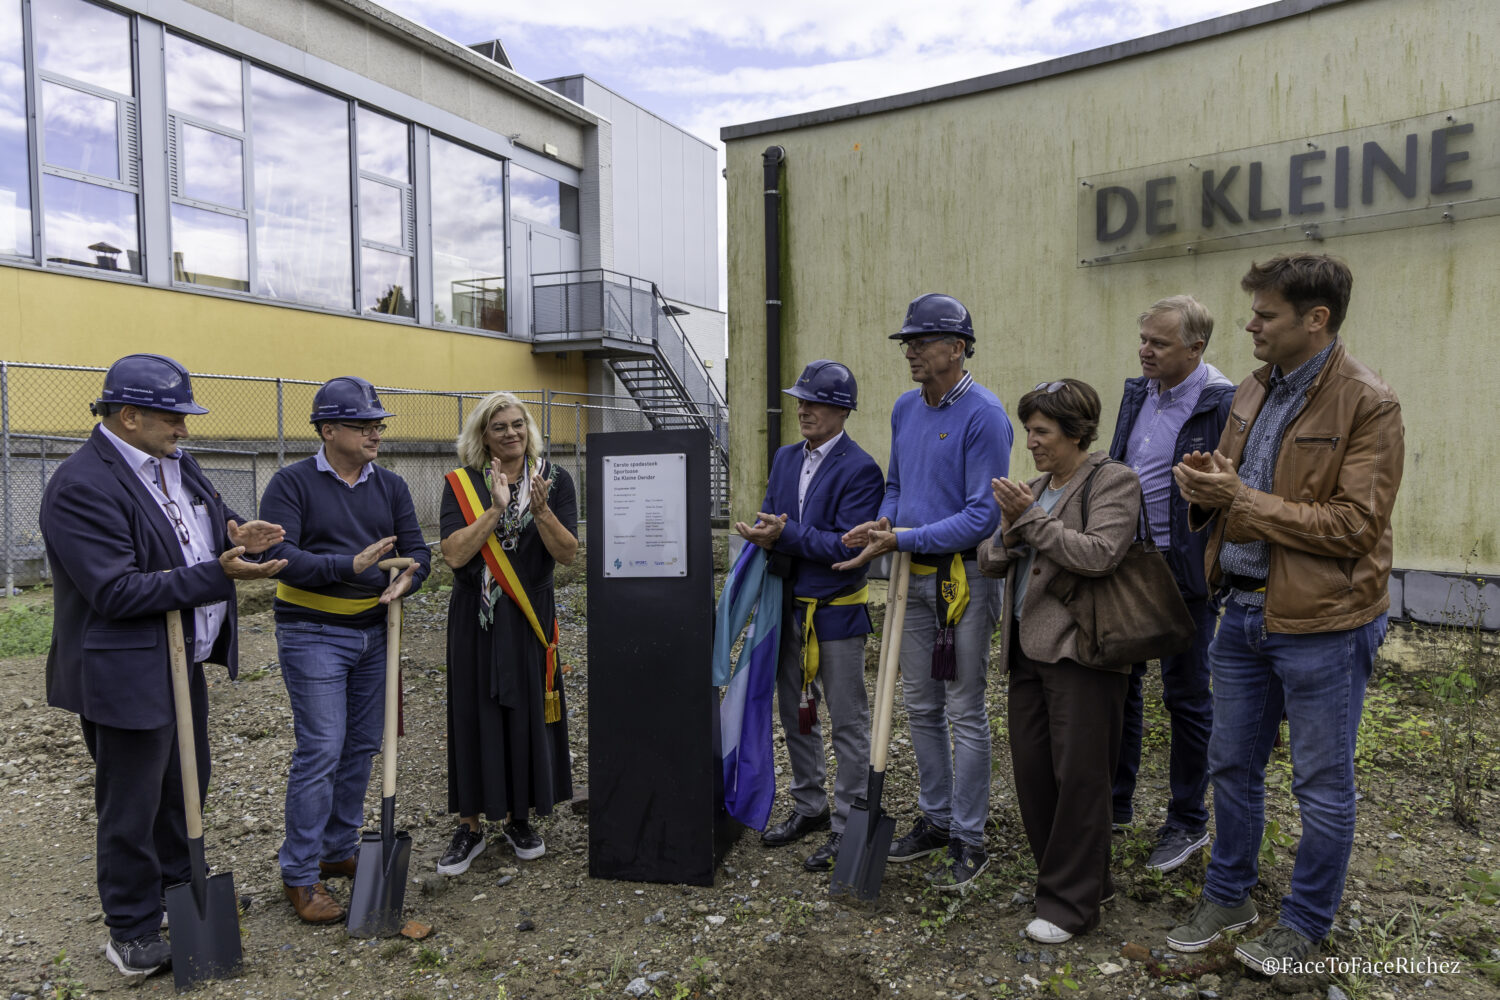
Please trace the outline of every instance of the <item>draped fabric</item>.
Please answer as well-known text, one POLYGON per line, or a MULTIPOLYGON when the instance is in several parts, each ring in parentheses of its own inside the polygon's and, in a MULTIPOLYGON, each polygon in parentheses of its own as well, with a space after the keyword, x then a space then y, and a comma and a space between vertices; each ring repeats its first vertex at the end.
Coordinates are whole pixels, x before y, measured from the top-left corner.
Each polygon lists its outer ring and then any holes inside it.
POLYGON ((768 554, 756 545, 746 545, 730 572, 717 606, 713 667, 713 684, 726 687, 720 707, 721 739, 725 809, 732 818, 753 829, 764 830, 769 819, 775 788, 771 718, 783 610, 782 579, 767 571, 768 554), (731 663, 733 645, 743 632, 744 642, 738 659, 731 663))

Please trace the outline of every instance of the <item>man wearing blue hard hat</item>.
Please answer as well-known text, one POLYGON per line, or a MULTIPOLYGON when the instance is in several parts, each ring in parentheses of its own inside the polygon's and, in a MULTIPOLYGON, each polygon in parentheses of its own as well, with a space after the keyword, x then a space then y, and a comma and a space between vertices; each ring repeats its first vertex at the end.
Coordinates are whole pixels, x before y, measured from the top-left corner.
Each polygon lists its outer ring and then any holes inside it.
POLYGON ((978 572, 976 546, 997 529, 1001 515, 991 493, 990 479, 1007 475, 1013 432, 1002 403, 965 369, 965 360, 973 356, 975 336, 969 310, 953 296, 930 292, 911 301, 902 328, 892 335, 918 388, 899 397, 892 409, 891 449, 880 519, 863 524, 844 537, 845 544, 864 547, 855 563, 898 549, 912 552, 912 575, 900 657, 903 698, 919 775, 919 815, 911 831, 891 845, 889 860, 903 863, 944 850, 946 865, 933 879, 940 890, 963 890, 988 864, 983 828, 989 812, 991 737, 985 695, 990 640, 1000 609, 998 586, 978 572), (897 535, 891 526, 910 528, 897 535))
POLYGON ((835 361, 820 360, 808 364, 794 386, 783 391, 797 400, 798 424, 805 441, 780 448, 774 456, 767 491, 753 526, 740 521, 734 526, 741 536, 774 554, 771 569, 787 578, 793 603, 779 650, 777 700, 792 770, 790 793, 794 804, 786 819, 763 833, 762 842, 771 847, 789 845, 820 829, 832 827, 828 839, 803 861, 808 871, 828 871, 834 867, 850 805, 863 789, 870 744, 869 705, 864 683, 864 644, 872 625, 867 609, 866 568, 834 570, 832 564, 854 558, 856 551, 842 544, 841 535, 876 516, 883 492, 883 478, 876 463, 843 429, 857 402, 857 383, 849 368, 835 361), (831 812, 825 790, 826 757, 816 710, 819 698, 826 698, 838 769, 831 812))
POLYGON ((95 764, 96 862, 98 889, 109 937, 105 956, 125 975, 148 975, 170 964, 171 948, 160 936, 166 887, 190 878, 190 861, 170 672, 166 612, 182 611, 186 649, 190 654, 189 685, 200 799, 209 785, 206 684, 203 664, 212 661, 237 673, 235 580, 274 576, 285 564, 277 560, 249 561, 283 536, 279 526, 262 521, 245 522, 227 506, 194 460, 178 446, 188 435, 185 417, 209 412, 195 401, 189 374, 178 361, 158 354, 131 354, 112 364, 91 411, 102 419, 86 442, 57 468, 44 492, 39 520, 54 581, 53 639, 45 671, 48 703, 79 715, 84 739, 95 764))
POLYGON ((354 877, 372 756, 381 746, 385 679, 385 604, 418 587, 430 570, 430 557, 406 482, 398 475, 375 464, 388 416, 373 386, 361 377, 343 376, 328 381, 315 394, 311 418, 322 444, 313 456, 280 469, 267 484, 261 512, 284 526, 286 537, 270 554, 287 559, 274 602, 279 659, 293 712, 296 743, 287 782, 285 836, 278 855, 286 894, 298 916, 308 923, 331 923, 346 915, 323 883, 326 876, 354 877), (416 561, 392 583, 383 576, 376 563, 392 551, 416 561))

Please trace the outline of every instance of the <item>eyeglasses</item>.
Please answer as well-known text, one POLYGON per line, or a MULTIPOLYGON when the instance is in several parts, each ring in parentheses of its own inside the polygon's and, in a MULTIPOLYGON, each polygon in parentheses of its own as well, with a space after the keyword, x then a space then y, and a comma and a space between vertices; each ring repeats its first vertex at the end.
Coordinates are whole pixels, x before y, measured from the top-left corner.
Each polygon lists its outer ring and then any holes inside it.
POLYGON ((939 335, 923 337, 911 338, 898 342, 898 348, 903 356, 910 351, 920 352, 929 345, 951 339, 951 335, 939 335))
POLYGON ((1068 388, 1068 382, 1059 380, 1051 382, 1042 382, 1035 385, 1033 391, 1038 391, 1045 390, 1047 394, 1052 394, 1064 389, 1068 388))
POLYGON ((179 541, 184 544, 188 543, 191 537, 187 526, 180 513, 180 509, 176 502, 171 500, 167 500, 162 503, 164 510, 173 524, 179 541))
POLYGON ((363 437, 370 437, 376 434, 382 434, 387 430, 388 425, 384 423, 369 425, 342 422, 338 425, 357 432, 363 437))

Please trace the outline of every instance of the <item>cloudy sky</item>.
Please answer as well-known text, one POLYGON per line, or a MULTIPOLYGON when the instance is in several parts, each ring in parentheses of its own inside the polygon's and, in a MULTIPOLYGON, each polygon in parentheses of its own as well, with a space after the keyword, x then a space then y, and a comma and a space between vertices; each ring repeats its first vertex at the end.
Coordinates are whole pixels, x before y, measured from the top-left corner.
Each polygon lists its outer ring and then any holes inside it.
POLYGON ((465 44, 500 37, 519 72, 535 80, 581 72, 716 145, 720 127, 822 108, 973 77, 1121 41, 1258 5, 1257 0, 898 0, 633 0, 565 0, 553 3, 497 3, 492 0, 380 0, 388 8, 465 44))

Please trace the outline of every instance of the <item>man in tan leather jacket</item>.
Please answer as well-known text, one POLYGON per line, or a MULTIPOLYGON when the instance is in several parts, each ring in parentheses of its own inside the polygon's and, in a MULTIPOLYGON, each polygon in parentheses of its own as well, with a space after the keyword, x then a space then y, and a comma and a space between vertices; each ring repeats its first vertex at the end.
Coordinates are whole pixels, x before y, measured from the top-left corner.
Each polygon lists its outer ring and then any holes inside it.
POLYGON ((1268 363, 1240 384, 1219 446, 1212 454, 1192 453, 1173 469, 1193 526, 1212 530, 1205 558, 1210 584, 1229 594, 1211 652, 1214 725, 1208 752, 1214 791, 1216 836, 1200 902, 1167 941, 1177 951, 1200 952, 1225 931, 1246 927, 1260 919, 1251 899, 1264 821, 1264 770, 1284 712, 1289 721, 1294 781, 1303 828, 1289 893, 1283 900, 1276 927, 1235 951, 1242 962, 1261 972, 1293 971, 1329 932, 1341 897, 1353 840, 1355 809, 1353 755, 1366 684, 1385 628, 1392 553, 1391 513, 1403 470, 1403 429, 1398 399, 1380 377, 1348 354, 1338 332, 1346 313, 1353 276, 1343 261, 1324 255, 1290 254, 1254 265, 1240 283, 1253 297, 1250 331, 1256 358, 1268 363))

